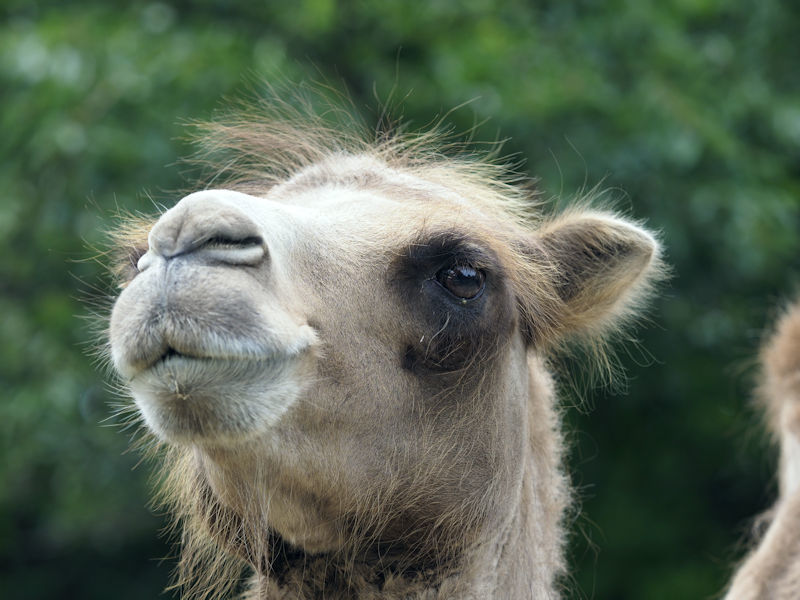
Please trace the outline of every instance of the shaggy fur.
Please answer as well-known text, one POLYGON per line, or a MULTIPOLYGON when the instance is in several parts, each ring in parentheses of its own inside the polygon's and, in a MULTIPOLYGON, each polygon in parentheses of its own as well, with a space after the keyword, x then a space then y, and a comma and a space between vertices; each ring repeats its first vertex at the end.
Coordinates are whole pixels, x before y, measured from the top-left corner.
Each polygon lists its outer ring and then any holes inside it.
POLYGON ((765 345, 761 357, 763 375, 759 396, 763 401, 768 417, 769 427, 780 446, 781 458, 779 473, 780 494, 776 504, 763 519, 770 523, 763 538, 738 571, 725 600, 787 600, 800 598, 800 303, 796 303, 784 313, 777 325, 776 330, 765 345))
POLYGON ((542 216, 525 185, 496 163, 465 154, 445 157, 433 134, 381 136, 370 142, 352 122, 334 128, 310 112, 301 116, 277 101, 261 118, 234 118, 203 128, 201 161, 212 169, 214 189, 189 195, 157 220, 133 220, 118 231, 116 243, 121 291, 110 318, 110 354, 149 428, 164 446, 161 499, 174 515, 182 546, 177 586, 190 598, 219 598, 234 592, 243 564, 253 572, 244 597, 264 598, 556 598, 564 575, 562 519, 569 502, 556 397, 546 361, 569 340, 581 339, 601 358, 605 340, 635 314, 660 272, 658 242, 640 226, 608 212, 577 206, 552 217, 542 216), (446 278, 478 293, 461 296, 446 278))

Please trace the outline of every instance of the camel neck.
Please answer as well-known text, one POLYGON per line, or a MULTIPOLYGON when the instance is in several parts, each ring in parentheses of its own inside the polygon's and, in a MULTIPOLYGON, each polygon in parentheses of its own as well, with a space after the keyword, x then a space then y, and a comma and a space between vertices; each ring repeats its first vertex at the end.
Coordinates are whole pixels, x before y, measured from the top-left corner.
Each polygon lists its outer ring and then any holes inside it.
POLYGON ((548 598, 557 597, 551 591, 552 573, 547 573, 549 565, 531 559, 529 529, 525 526, 526 510, 518 506, 504 525, 487 537, 485 542, 456 557, 409 561, 408 548, 376 546, 354 558, 338 553, 309 553, 288 543, 274 531, 270 533, 270 561, 254 579, 250 599, 255 600, 324 598, 334 600, 354 599, 387 600, 440 600, 458 598, 465 600, 507 599, 528 598, 534 589, 541 593, 535 597, 548 598))
POLYGON ((424 559, 409 563, 407 550, 396 547, 374 547, 356 557, 349 556, 339 553, 309 553, 288 543, 278 533, 270 532, 270 564, 254 578, 255 598, 266 600, 281 598, 295 598, 299 600, 324 597, 332 600, 343 599, 429 599, 444 597, 440 592, 446 588, 451 590, 460 578, 463 562, 460 558, 447 561, 424 559))

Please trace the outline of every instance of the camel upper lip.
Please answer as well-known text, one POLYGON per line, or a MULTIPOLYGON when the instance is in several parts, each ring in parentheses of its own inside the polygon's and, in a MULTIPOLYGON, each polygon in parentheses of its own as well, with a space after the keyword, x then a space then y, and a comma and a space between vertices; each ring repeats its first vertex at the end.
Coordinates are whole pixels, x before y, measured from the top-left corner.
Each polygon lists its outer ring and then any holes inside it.
POLYGON ((128 343, 114 348, 112 343, 112 356, 115 366, 124 379, 130 380, 145 372, 172 363, 177 369, 179 362, 192 363, 226 363, 230 365, 237 363, 252 363, 290 360, 306 353, 318 343, 313 329, 303 326, 295 337, 287 342, 281 339, 248 338, 242 337, 228 340, 224 334, 211 335, 208 339, 204 339, 195 332, 194 336, 162 335, 158 341, 145 336, 141 344, 128 343))

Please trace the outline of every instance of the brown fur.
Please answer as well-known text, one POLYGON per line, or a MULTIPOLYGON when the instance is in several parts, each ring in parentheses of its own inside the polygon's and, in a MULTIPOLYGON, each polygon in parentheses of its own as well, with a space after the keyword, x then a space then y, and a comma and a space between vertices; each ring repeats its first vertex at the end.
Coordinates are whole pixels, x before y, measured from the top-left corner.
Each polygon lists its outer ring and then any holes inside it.
POLYGON ((266 118, 236 118, 204 128, 202 161, 211 166, 214 185, 247 193, 208 192, 187 197, 157 221, 128 223, 117 237, 123 290, 111 316, 111 354, 150 426, 166 445, 161 500, 175 516, 182 543, 178 582, 188 598, 217 598, 233 592, 243 564, 253 571, 246 598, 557 598, 564 569, 562 517, 569 502, 556 398, 547 366, 548 355, 576 337, 596 349, 636 311, 660 271, 657 243, 647 231, 610 213, 579 206, 554 217, 539 216, 531 197, 502 166, 468 155, 444 158, 432 134, 384 136, 368 143, 356 125, 333 129, 312 114, 299 115, 277 101, 266 118), (255 362, 226 363, 221 354, 252 352, 274 338, 266 352, 300 344, 302 350, 262 385, 284 385, 265 400, 252 400, 255 362), (438 264, 451 254, 487 275, 483 295, 460 304, 436 284, 438 264), (191 368, 208 363, 231 382, 226 388, 209 379, 212 395, 171 373, 174 350, 191 368), (170 388, 141 392, 145 377, 167 377, 170 388), (274 404, 277 415, 259 412, 274 404), (263 236, 266 250, 255 249, 263 236))
POLYGON ((769 521, 769 526, 760 542, 737 572, 726 597, 727 600, 791 600, 800 597, 800 484, 800 372, 800 302, 786 310, 778 323, 776 329, 762 350, 761 359, 763 373, 759 396, 764 403, 770 428, 781 449, 781 462, 779 472, 780 493, 778 500, 765 519, 769 521))

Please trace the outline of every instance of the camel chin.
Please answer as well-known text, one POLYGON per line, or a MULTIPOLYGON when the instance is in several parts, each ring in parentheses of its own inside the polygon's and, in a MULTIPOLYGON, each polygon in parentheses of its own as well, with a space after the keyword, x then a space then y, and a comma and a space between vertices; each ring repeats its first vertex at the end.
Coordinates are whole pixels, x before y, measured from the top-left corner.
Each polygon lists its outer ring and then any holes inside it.
POLYGON ((304 357, 296 354, 277 353, 258 359, 234 359, 198 358, 175 355, 166 357, 133 377, 129 384, 132 395, 147 425, 161 440, 174 444, 227 445, 241 444, 266 431, 277 422, 296 401, 302 389, 301 365, 304 357))

